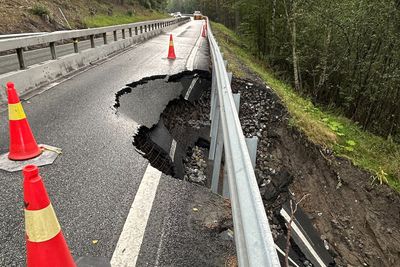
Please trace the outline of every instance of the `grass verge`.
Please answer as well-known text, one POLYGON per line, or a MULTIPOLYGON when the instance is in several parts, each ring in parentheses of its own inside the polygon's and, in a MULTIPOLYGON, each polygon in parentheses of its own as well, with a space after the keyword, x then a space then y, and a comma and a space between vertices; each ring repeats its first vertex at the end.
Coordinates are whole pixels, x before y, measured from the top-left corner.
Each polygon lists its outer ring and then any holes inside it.
POLYGON ((263 79, 279 96, 286 106, 292 118, 291 124, 297 127, 306 134, 311 141, 331 149, 336 155, 350 159, 353 164, 369 171, 374 175, 370 182, 386 183, 397 191, 400 191, 400 145, 390 140, 385 139, 362 130, 359 126, 350 120, 342 116, 315 106, 310 100, 300 96, 291 86, 277 79, 265 63, 257 59, 247 52, 240 37, 230 30, 221 24, 216 23, 212 23, 212 29, 224 54, 225 58, 229 61, 229 67, 236 77, 243 77, 244 73, 241 67, 241 63, 245 65, 263 79))
POLYGON ((170 18, 167 14, 165 14, 154 11, 144 15, 132 15, 121 13, 117 13, 111 16, 107 15, 103 15, 103 14, 85 18, 83 23, 88 27, 94 28, 95 27, 100 27, 132 23, 149 20, 155 20, 159 19, 170 18))

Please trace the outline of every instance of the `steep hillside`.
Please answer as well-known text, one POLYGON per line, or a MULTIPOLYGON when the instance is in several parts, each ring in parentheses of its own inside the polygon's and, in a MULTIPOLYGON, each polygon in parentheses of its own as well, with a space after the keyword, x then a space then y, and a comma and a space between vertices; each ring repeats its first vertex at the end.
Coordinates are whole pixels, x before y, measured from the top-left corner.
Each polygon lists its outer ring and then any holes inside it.
POLYGON ((164 0, 150 1, 116 0, 112 1, 92 0, 67 0, 63 1, 59 0, 22 0, 18 1, 8 0, 2 0, 0 3, 0 34, 28 32, 33 32, 62 30, 71 28, 74 29, 103 26, 162 18, 168 16, 161 11, 164 7, 164 0))

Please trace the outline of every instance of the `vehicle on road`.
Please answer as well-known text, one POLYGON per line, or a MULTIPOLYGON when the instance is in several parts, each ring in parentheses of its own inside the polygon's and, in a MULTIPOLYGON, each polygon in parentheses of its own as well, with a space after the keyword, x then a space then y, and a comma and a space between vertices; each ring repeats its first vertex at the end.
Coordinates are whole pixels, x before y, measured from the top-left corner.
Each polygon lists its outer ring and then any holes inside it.
POLYGON ((194 16, 194 20, 202 20, 203 18, 203 16, 200 11, 194 11, 193 16, 194 16))
POLYGON ((174 17, 177 18, 183 17, 182 16, 181 12, 176 12, 175 14, 174 12, 174 17))

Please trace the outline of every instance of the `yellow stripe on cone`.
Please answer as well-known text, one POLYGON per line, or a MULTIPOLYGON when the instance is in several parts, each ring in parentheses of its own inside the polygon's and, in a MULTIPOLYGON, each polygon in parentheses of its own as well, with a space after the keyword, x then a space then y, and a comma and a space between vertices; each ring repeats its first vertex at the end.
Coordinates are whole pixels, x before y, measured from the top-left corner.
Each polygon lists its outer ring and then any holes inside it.
POLYGON ((25 227, 28 240, 32 242, 43 242, 51 239, 57 235, 61 230, 61 228, 51 203, 46 208, 39 210, 25 210, 25 227))
POLYGON ((20 102, 16 104, 8 104, 9 118, 9 120, 21 120, 26 118, 26 116, 22 106, 20 102))

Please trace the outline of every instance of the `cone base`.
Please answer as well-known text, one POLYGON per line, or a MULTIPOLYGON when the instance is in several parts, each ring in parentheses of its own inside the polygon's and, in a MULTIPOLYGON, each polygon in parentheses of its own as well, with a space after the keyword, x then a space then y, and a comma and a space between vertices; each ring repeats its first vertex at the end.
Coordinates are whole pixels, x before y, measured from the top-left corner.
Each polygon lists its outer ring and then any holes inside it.
POLYGON ((38 147, 38 149, 28 153, 19 153, 11 152, 8 154, 8 158, 11 160, 18 161, 22 161, 31 159, 36 157, 42 154, 42 150, 38 147))
POLYGON ((75 267, 76 265, 70 253, 67 245, 63 236, 61 230, 55 237, 47 241, 37 243, 33 242, 27 241, 27 267, 75 267))

